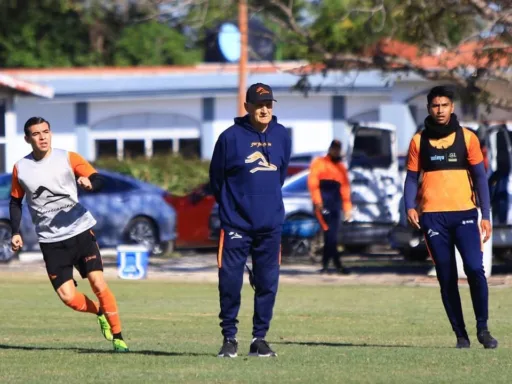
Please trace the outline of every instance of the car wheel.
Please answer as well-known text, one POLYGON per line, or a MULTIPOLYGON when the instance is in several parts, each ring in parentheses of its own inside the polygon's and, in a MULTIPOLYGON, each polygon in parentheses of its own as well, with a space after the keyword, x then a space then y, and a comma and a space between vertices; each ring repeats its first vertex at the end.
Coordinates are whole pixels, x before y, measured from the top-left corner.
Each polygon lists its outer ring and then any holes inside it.
POLYGON ((166 249, 165 245, 160 244, 158 237, 158 231, 153 221, 144 217, 138 217, 131 220, 125 230, 125 240, 130 243, 142 245, 150 249, 153 255, 159 255, 165 253, 167 249, 166 249))
POLYGON ((12 251, 11 246, 11 229, 10 224, 4 221, 0 221, 0 263, 5 263, 9 262, 14 259, 17 253, 12 251))

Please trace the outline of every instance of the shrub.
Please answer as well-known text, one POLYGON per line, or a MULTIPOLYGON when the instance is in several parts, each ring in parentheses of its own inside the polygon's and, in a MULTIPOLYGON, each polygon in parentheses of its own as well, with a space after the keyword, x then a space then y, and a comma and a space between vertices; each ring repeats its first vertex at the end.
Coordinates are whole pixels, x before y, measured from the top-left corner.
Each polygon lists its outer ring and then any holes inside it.
POLYGON ((161 187, 174 195, 185 195, 199 185, 208 181, 208 172, 209 162, 198 159, 186 159, 179 155, 169 155, 163 156, 161 155, 150 158, 141 157, 135 158, 130 158, 120 161, 115 158, 106 158, 98 159, 95 163, 96 167, 124 174, 146 182, 152 183, 161 187))

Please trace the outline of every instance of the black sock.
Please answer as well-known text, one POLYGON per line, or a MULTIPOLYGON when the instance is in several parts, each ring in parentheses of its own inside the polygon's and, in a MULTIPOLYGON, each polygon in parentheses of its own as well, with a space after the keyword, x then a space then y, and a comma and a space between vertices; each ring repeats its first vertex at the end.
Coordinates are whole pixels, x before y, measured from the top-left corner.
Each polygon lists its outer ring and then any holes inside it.
POLYGON ((103 311, 100 307, 97 314, 97 316, 102 316, 103 315, 103 311))
POLYGON ((113 334, 113 338, 116 339, 118 339, 123 340, 122 333, 120 332, 118 333, 113 334))

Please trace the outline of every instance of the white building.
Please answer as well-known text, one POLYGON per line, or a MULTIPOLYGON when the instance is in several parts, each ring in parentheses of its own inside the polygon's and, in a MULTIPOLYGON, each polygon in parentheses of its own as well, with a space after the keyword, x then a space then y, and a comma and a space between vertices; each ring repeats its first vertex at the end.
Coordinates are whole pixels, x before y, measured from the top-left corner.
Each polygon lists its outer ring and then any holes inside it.
MULTIPOLYGON (((216 64, 204 64, 193 67, 33 69, 5 70, 0 73, 0 114, 4 114, 4 119, 0 119, 0 171, 10 170, 17 159, 29 152, 29 146, 24 142, 23 125, 30 116, 41 116, 50 121, 54 136, 53 146, 79 152, 90 160, 106 154, 116 155, 120 158, 129 154, 147 154, 178 152, 195 152, 206 158, 210 157, 216 140, 220 133, 232 124, 237 112, 237 94, 238 74, 236 65, 216 64)), ((378 71, 318 74, 308 77, 312 88, 307 97, 299 91, 291 90, 300 77, 292 72, 304 63, 286 62, 273 64, 253 63, 249 65, 247 85, 260 81, 273 87, 277 101, 273 111, 280 122, 291 130, 294 153, 325 150, 333 137, 343 138, 344 125, 347 120, 373 120, 393 123, 398 127, 400 152, 404 153, 418 123, 422 122, 426 114, 426 93, 435 84, 413 75, 383 75, 378 71)), ((512 114, 495 110, 489 119, 512 119, 512 114)), ((472 120, 476 117, 462 112, 461 106, 457 106, 457 112, 461 119, 472 120)))

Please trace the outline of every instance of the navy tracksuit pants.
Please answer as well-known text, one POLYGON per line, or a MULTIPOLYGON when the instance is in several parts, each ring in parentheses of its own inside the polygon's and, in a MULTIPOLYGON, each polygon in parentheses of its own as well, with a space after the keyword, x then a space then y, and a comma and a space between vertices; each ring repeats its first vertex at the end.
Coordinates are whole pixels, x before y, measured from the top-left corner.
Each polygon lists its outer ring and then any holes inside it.
POLYGON ((329 264, 330 259, 332 259, 334 265, 337 269, 341 269, 341 264, 337 246, 338 246, 338 234, 341 216, 339 207, 338 209, 330 210, 329 209, 329 213, 322 215, 324 220, 328 227, 328 228, 324 233, 324 238, 323 259, 322 261, 324 269, 327 269, 329 264))
POLYGON ((484 272, 481 236, 478 224, 478 213, 476 208, 468 211, 423 213, 420 219, 420 224, 425 236, 428 247, 435 264, 436 272, 440 287, 443 304, 453 330, 457 337, 467 337, 458 287, 458 277, 454 245, 459 250, 468 280, 478 331, 487 329, 488 311, 488 286, 484 272))
POLYGON ((264 338, 269 328, 273 313, 273 309, 278 288, 281 242, 281 228, 273 232, 261 234, 250 234, 232 229, 224 229, 221 233, 218 256, 219 276, 220 312, 219 316, 221 320, 220 324, 224 338, 233 338, 237 335, 238 314, 241 302, 241 293, 245 264, 250 253, 252 257, 252 269, 254 277, 255 296, 254 301, 253 330, 253 338, 264 338))

